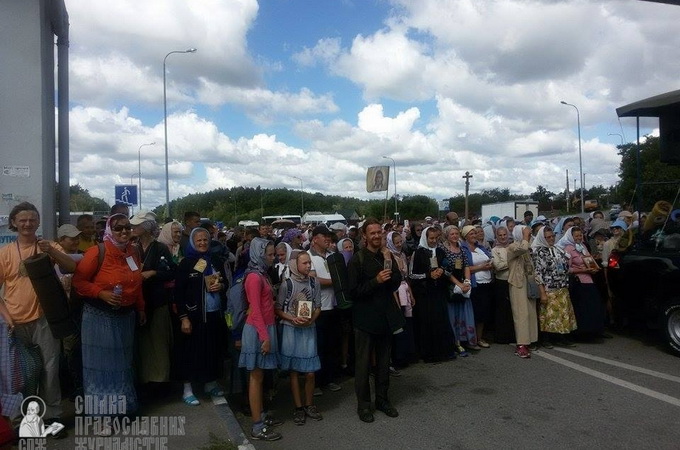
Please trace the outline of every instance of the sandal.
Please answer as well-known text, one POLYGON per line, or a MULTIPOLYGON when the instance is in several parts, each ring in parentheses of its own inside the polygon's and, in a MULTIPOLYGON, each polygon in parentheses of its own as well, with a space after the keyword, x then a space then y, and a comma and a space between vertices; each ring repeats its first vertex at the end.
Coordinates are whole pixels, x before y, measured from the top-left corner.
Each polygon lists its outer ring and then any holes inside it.
POLYGON ((224 391, 218 386, 215 387, 208 391, 206 391, 206 394, 208 394, 212 397, 219 397, 224 396, 224 391))
POLYGON ((200 405, 200 403, 198 399, 193 394, 182 398, 184 402, 184 403, 191 406, 196 406, 200 405))

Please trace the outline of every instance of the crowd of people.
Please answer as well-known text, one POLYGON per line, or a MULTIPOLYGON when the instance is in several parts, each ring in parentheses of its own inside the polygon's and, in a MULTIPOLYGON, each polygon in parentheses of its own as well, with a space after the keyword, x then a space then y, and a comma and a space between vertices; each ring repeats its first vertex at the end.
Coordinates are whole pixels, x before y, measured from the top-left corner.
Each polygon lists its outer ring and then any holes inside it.
MULTIPOLYGON (((293 422, 297 425, 324 419, 313 397, 340 390, 339 377, 353 375, 359 420, 374 422, 374 409, 396 418, 399 413, 389 400, 389 380, 410 364, 439 362, 482 352, 493 344, 514 344, 515 355, 526 360, 537 347, 574 346, 574 341, 606 339, 612 304, 605 269, 609 254, 635 218, 625 210, 610 225, 598 210, 585 222, 580 216, 549 219, 527 212, 521 220, 510 217, 463 221, 452 211, 441 224, 431 219, 405 224, 366 219, 355 227, 340 223, 273 230, 267 224, 255 229, 220 230, 210 221, 201 221, 199 212, 185 212, 183 220, 159 224, 153 212, 141 211, 131 217, 125 207, 115 206, 103 222, 86 214, 58 229, 56 243, 37 237, 40 217, 31 203, 21 203, 10 212, 10 228, 17 233, 17 243, 0 248, 0 284, 5 288, 0 307, 0 322, 15 334, 19 345, 40 349, 38 392, 47 405, 46 423, 61 416, 60 358, 68 370, 73 395, 107 398, 107 411, 95 411, 102 415, 130 415, 139 409, 140 396, 172 381, 184 383, 179 400, 191 407, 202 402, 193 390, 198 387, 208 396, 217 397, 226 394, 221 384, 225 360, 231 359, 233 370, 242 372, 252 423, 251 438, 271 441, 282 437, 273 428, 282 422, 266 413, 264 392, 268 371, 277 370, 288 375, 293 401, 293 422), (47 252, 64 287, 76 332, 58 339, 50 331, 50 322, 38 297, 24 268, 26 259, 47 252), (247 316, 241 330, 224 319, 228 291, 241 288, 247 301, 247 316), (372 374, 376 383, 373 397, 368 380, 372 374)), ((15 417, 23 395, 4 380, 0 392, 0 414, 15 417)), ((17 363, 19 352, 5 338, 0 341, 0 357, 5 379, 17 363)), ((104 428, 97 433, 108 435, 113 430, 104 428)))

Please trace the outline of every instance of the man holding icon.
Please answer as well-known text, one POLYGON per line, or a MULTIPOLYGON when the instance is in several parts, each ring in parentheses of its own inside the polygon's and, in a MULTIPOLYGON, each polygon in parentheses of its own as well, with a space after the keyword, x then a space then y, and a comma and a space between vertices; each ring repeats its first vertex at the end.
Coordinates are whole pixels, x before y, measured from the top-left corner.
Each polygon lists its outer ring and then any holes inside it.
POLYGON ((369 381, 369 375, 371 368, 371 350, 375 351, 376 364, 375 383, 376 396, 375 409, 380 410, 390 417, 398 417, 398 412, 388 399, 389 377, 389 369, 392 335, 403 330, 404 319, 393 298, 393 292, 399 288, 401 277, 397 264, 393 262, 389 251, 383 253, 383 240, 381 224, 376 219, 367 218, 362 227, 367 245, 354 254, 348 265, 350 291, 354 300, 353 315, 355 330, 355 351, 356 355, 355 388, 358 404, 357 410, 360 420, 369 423, 375 421, 371 407, 371 395, 369 381))

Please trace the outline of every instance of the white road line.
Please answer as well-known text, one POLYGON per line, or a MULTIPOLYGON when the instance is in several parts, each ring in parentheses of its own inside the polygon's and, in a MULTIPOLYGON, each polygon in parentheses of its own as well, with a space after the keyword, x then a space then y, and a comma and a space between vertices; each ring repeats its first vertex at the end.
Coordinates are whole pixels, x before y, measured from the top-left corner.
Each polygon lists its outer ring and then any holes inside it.
POLYGON ((680 399, 640 386, 595 370, 545 352, 536 352, 531 355, 539 356, 554 362, 595 377, 600 379, 648 396, 665 402, 680 407, 680 399))
POLYGON ((655 371, 608 359, 573 350, 562 348, 555 348, 554 350, 587 359, 622 368, 641 373, 662 379, 678 383, 680 383, 680 377, 675 376, 655 371))

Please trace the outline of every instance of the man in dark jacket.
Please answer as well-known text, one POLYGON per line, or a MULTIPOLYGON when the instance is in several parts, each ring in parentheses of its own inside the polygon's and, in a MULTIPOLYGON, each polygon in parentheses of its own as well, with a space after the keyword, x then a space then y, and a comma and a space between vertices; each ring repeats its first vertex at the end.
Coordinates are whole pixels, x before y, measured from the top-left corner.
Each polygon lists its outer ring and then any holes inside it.
POLYGON ((371 351, 375 350, 376 362, 375 385, 376 394, 375 407, 390 417, 397 417, 398 413, 388 400, 389 376, 389 369, 392 335, 402 330, 404 323, 404 319, 392 295, 399 288, 401 276, 396 263, 387 249, 382 247, 382 228, 377 220, 370 218, 364 222, 362 229, 366 239, 366 246, 354 254, 348 266, 350 291, 354 300, 355 351, 356 355, 355 380, 355 389, 357 397, 359 418, 365 422, 373 422, 374 418, 371 409, 371 396, 369 382, 369 374, 371 366, 371 351))

